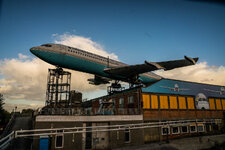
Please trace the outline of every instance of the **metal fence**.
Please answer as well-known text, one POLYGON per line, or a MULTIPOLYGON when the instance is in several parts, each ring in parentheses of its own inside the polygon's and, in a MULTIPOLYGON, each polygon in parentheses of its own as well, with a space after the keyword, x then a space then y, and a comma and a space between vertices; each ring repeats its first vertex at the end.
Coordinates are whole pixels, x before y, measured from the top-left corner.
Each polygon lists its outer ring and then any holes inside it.
POLYGON ((39 114, 44 115, 66 115, 77 116, 81 116, 86 115, 84 116, 99 115, 136 115, 140 114, 140 111, 136 108, 119 108, 103 109, 100 111, 99 112, 99 108, 43 108, 39 113, 39 114))

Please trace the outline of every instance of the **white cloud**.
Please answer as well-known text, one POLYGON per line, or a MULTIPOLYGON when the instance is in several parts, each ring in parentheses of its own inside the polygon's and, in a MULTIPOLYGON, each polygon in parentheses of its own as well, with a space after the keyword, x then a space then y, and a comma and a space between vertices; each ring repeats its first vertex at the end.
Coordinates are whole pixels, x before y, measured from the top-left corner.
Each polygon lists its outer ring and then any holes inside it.
POLYGON ((108 52, 104 50, 103 46, 91 40, 91 38, 82 37, 82 36, 73 35, 66 33, 62 35, 53 34, 53 36, 57 38, 54 42, 58 44, 61 44, 69 46, 78 48, 93 53, 106 57, 108 57, 108 56, 113 59, 118 60, 118 56, 113 53, 108 53, 108 52))
MULTIPOLYGON (((32 58, 22 54, 18 54, 18 58, 0 60, 0 72, 1 76, 0 81, 0 93, 4 94, 4 97, 8 100, 22 99, 27 100, 34 100, 45 101, 45 94, 47 82, 47 78, 48 68, 55 68, 54 66, 50 65, 43 61, 38 58, 32 58)), ((59 43, 71 46, 80 48, 100 55, 109 56, 112 58, 117 59, 118 57, 112 53, 110 54, 105 51, 101 45, 93 41, 89 38, 81 37, 81 36, 65 34, 61 35, 53 34, 57 39, 54 43, 59 43)), ((70 70, 68 71, 72 73, 71 84, 71 88, 82 92, 97 91, 101 89, 106 89, 106 86, 96 86, 88 84, 87 78, 93 78, 93 75, 79 72, 70 70)))
POLYGON ((162 71, 156 72, 157 74, 162 76, 166 78, 182 80, 186 81, 190 81, 202 83, 220 85, 225 85, 225 67, 223 66, 218 66, 220 67, 215 66, 211 66, 207 65, 207 62, 201 62, 195 65, 176 69, 168 71, 162 71))

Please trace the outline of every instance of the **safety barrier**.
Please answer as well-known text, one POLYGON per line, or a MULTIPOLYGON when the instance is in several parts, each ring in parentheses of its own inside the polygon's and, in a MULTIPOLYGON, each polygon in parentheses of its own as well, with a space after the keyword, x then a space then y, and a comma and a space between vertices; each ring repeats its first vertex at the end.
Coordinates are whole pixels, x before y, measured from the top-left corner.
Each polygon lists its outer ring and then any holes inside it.
POLYGON ((9 146, 10 142, 14 139, 14 133, 16 132, 12 131, 11 133, 1 139, 0 140, 0 149, 3 150, 1 149, 5 149, 9 146))

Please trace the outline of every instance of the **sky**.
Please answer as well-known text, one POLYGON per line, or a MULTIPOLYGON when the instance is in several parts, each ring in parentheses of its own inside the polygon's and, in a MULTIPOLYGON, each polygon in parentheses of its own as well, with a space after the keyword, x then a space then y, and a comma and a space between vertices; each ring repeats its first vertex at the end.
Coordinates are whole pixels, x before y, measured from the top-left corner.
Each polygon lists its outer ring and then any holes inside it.
MULTIPOLYGON (((110 0, 104 1, 97 0, 93 1, 84 0, 80 1, 76 0, 0 0, 0 49, 1 53, 0 58, 0 91, 5 97, 5 106, 10 112, 13 107, 17 106, 21 109, 30 107, 35 108, 43 106, 45 101, 45 96, 47 73, 47 69, 52 66, 42 61, 31 54, 29 50, 31 47, 40 45, 46 43, 60 43, 79 48, 116 59, 128 64, 142 64, 145 60, 152 61, 164 61, 176 59, 182 59, 184 55, 201 58, 196 66, 183 68, 165 72, 157 72, 164 77, 197 82, 221 85, 225 85, 225 62, 224 58, 225 54, 225 4, 219 1, 169 0, 110 0)), ((97 96, 106 94, 105 90, 106 86, 94 86, 88 85, 87 79, 93 76, 92 75, 76 72, 72 72, 72 87, 77 90, 83 92, 84 97, 89 99, 97 96)))

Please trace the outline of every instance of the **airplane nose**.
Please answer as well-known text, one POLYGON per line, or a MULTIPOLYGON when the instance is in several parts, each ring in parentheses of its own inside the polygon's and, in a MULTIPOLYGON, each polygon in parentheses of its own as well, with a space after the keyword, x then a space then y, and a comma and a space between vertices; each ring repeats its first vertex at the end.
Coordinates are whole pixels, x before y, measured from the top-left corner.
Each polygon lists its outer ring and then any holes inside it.
POLYGON ((37 56, 38 51, 38 47, 32 47, 31 49, 30 47, 30 52, 33 54, 37 56))
POLYGON ((33 53, 38 50, 37 49, 36 47, 32 47, 31 49, 30 47, 30 52, 33 53))

